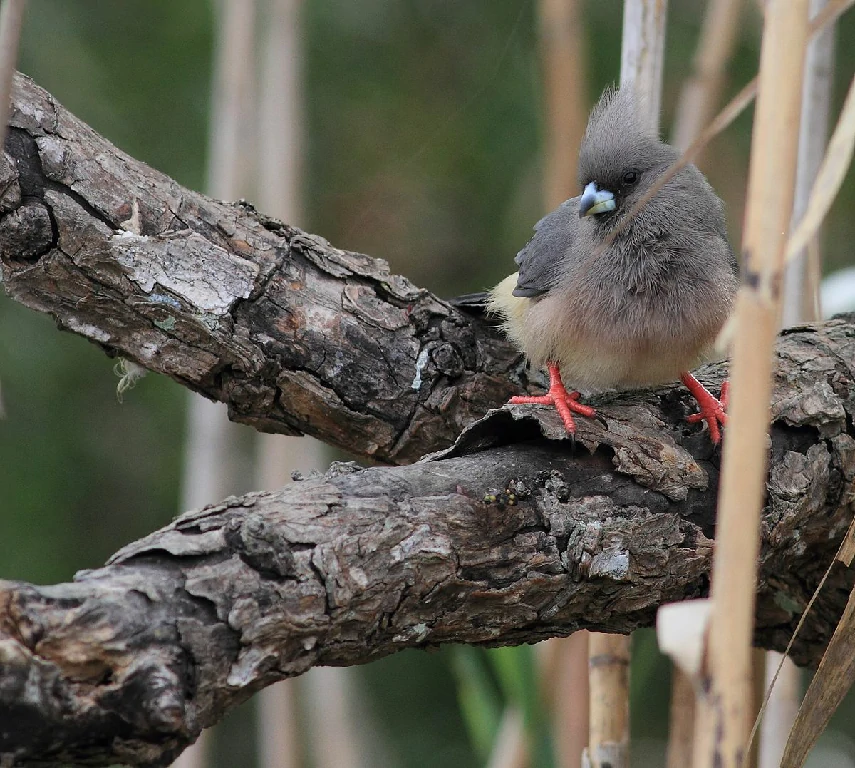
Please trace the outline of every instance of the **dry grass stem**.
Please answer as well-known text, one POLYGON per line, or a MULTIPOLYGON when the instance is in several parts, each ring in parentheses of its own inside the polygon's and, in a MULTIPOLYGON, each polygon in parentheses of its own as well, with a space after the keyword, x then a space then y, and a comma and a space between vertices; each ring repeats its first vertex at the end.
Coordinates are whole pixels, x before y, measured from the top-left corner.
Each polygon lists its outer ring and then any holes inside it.
POLYGON ((752 728, 748 741, 749 748, 752 743, 759 728, 770 700, 771 692, 776 684, 784 665, 784 661, 788 656, 814 604, 830 575, 835 563, 842 562, 848 567, 855 555, 855 519, 853 519, 845 536, 839 547, 835 556, 829 564, 800 617, 798 622, 767 687, 766 694, 752 728))
POLYGON ((635 92, 642 107, 642 114, 647 117, 649 126, 654 130, 658 130, 661 98, 665 32, 667 13, 667 0, 624 0, 620 87, 631 87, 635 92))
MULTIPOLYGON (((758 78, 756 76, 742 88, 718 114, 712 122, 672 166, 665 171, 643 197, 636 203, 622 222, 605 239, 602 248, 608 248, 620 232, 628 225, 630 220, 683 168, 694 161, 711 140, 728 127, 753 101, 757 93, 758 78)), ((832 23, 855 2, 855 0, 830 0, 825 10, 814 19, 810 26, 810 36, 816 35, 832 23)))
POLYGON ((833 202, 849 167, 855 147, 855 78, 853 78, 840 116, 831 138, 825 155, 813 186, 804 216, 799 223, 788 243, 786 256, 787 260, 795 259, 814 236, 833 202))
MULTIPOLYGON (((811 191, 825 152, 828 132, 834 53, 834 25, 830 24, 810 41, 805 62, 796 189, 792 221, 799 222, 804 216, 811 198, 811 191)), ((822 272, 818 232, 815 232, 807 246, 796 255, 786 269, 784 284, 783 326, 788 327, 804 321, 820 320, 818 275, 822 272)), ((815 19, 828 4, 828 0, 810 0, 810 16, 815 19)))
POLYGON ((287 222, 299 226, 303 223, 302 178, 304 135, 304 115, 302 81, 303 58, 300 17, 301 0, 268 0, 268 13, 260 37, 262 51, 258 107, 258 141, 257 182, 259 203, 266 212, 287 222))
MULTIPOLYGON (((546 210, 551 210, 573 195, 576 189, 577 156, 587 121, 586 74, 586 51, 579 0, 539 0, 539 35, 545 94, 545 123, 546 127, 543 182, 543 195, 546 210)), ((546 642, 543 652, 538 656, 542 675, 548 675, 547 666, 553 670, 552 675, 556 681, 553 713, 557 768, 578 768, 588 736, 588 632, 581 631, 568 638, 557 638, 546 642)))
POLYGON ((629 768, 629 710, 628 706, 629 690, 630 645, 623 636, 591 633, 589 643, 590 685, 590 736, 584 764, 593 768, 629 768))
POLYGON ((589 633, 585 631, 577 631, 571 636, 550 641, 550 645, 556 642, 557 662, 553 674, 556 690, 552 703, 552 718, 557 768, 579 768, 583 751, 588 742, 589 724, 589 692, 588 655, 589 633))
POLYGON ((748 732, 748 709, 751 699, 751 641, 753 626, 760 515, 765 489, 773 343, 776 335, 785 239, 792 210, 801 97, 802 68, 809 27, 807 0, 768 0, 763 38, 758 102, 753 133, 743 257, 743 285, 738 294, 736 311, 737 325, 731 377, 732 389, 729 430, 725 440, 711 596, 713 604, 707 652, 708 676, 698 710, 694 766, 737 768, 745 763, 748 732))
POLYGON ((247 0, 241 3, 223 2, 218 4, 217 50, 214 68, 207 177, 207 193, 221 199, 234 199, 247 194, 253 158, 244 155, 243 147, 255 144, 245 134, 254 121, 245 119, 253 112, 255 75, 254 67, 256 0, 247 0))
POLYGON ((573 195, 576 185, 577 154, 587 121, 587 102, 585 87, 587 80, 585 64, 586 58, 585 44, 579 0, 542 0, 539 4, 539 35, 544 82, 546 137, 544 157, 544 194, 546 209, 551 210, 573 195))
MULTIPOLYGON (((257 197, 261 208, 284 221, 299 224, 303 218, 302 191, 303 134, 302 59, 300 12, 302 0, 268 0, 263 24, 256 27, 262 54, 258 86, 258 132, 256 174, 257 197)), ((361 764, 361 750, 353 715, 352 671, 346 669, 322 668, 309 671, 297 686, 296 681, 284 681, 266 690, 259 709, 259 748, 264 768, 290 768, 306 764, 300 748, 299 700, 306 708, 311 751, 317 768, 355 768, 361 764)), ((279 488, 290 481, 292 471, 322 470, 327 464, 326 450, 322 443, 311 438, 259 434, 256 439, 257 452, 256 487, 267 490, 279 488)))
MULTIPOLYGON (((682 88, 675 124, 673 142, 678 149, 685 151, 695 140, 710 120, 719 101, 727 64, 732 55, 742 3, 741 0, 710 0, 707 7, 692 73, 682 88)), ((700 162, 699 156, 695 162, 700 162)))
MULTIPOLYGON (((212 95, 207 177, 209 194, 226 199, 235 199, 241 196, 242 172, 248 161, 239 128, 248 113, 246 99, 251 90, 253 74, 249 64, 253 59, 255 0, 248 0, 244 3, 222 3, 219 9, 212 95)), ((191 394, 188 405, 184 471, 181 504, 182 509, 197 508, 215 502, 239 490, 232 470, 238 465, 234 438, 238 428, 228 420, 226 409, 222 404, 211 402, 196 394, 191 394)), ((203 736, 181 755, 176 765, 182 768, 203 768, 208 762, 207 756, 209 739, 203 731, 203 736)))
POLYGON ((789 732, 795 719, 801 697, 801 671, 791 660, 779 653, 769 651, 766 656, 766 688, 771 691, 760 733, 759 768, 779 768, 789 732), (775 671, 780 665, 780 671, 773 689, 771 684, 775 671))
POLYGON ((811 750, 828 724, 835 711, 855 680, 855 605, 855 588, 851 593, 842 617, 836 628, 828 647, 809 686, 788 739, 780 768, 801 768, 811 750))
MULTIPOLYGON (((589 713, 590 735, 586 754, 590 765, 594 767, 609 765, 613 768, 624 768, 629 762, 629 697, 628 682, 630 650, 630 638, 592 633, 589 639, 589 684, 590 708, 589 713), (621 669, 622 659, 625 659, 626 669, 621 669)), ((641 116, 652 130, 658 131, 661 97, 667 11, 667 0, 625 0, 623 20, 620 87, 633 89, 641 109, 641 116)))
POLYGON ((672 671, 671 698, 669 722, 669 735, 666 756, 666 768, 685 768, 691 765, 692 757, 694 726, 695 700, 695 692, 690 678, 675 665, 672 671))
MULTIPOLYGON (((827 141, 834 53, 834 25, 830 24, 814 36, 808 46, 804 68, 795 196, 791 227, 804 216, 811 198, 811 190, 821 164, 827 141)), ((769 687, 768 695, 761 694, 766 710, 759 739, 754 740, 760 759, 760 768, 778 768, 801 701, 800 671, 791 660, 774 652, 766 652, 766 677, 771 681, 774 669, 778 670, 777 684, 769 687)), ((782 311, 782 326, 789 327, 807 321, 819 320, 821 316, 819 288, 821 269, 821 256, 817 231, 806 246, 787 266, 784 277, 784 297, 782 311)), ((809 9, 810 17, 815 20, 828 4, 828 0, 810 0, 809 9)))
POLYGON ((812 36, 832 23, 850 7, 855 1, 855 0, 829 0, 824 9, 812 19, 810 32, 812 36))
POLYGON ((300 753, 300 735, 297 710, 298 684, 296 680, 284 680, 262 690, 257 699, 257 721, 259 764, 267 768, 299 768, 303 763, 300 753))

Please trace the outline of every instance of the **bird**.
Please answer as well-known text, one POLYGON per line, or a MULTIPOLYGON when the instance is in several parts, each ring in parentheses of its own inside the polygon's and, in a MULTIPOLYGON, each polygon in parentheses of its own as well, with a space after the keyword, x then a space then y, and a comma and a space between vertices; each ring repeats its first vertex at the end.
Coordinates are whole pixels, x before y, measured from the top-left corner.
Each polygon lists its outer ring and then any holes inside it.
POLYGON ((699 365, 718 358, 715 340, 732 311, 738 284, 738 264, 727 237, 724 205, 702 173, 693 164, 683 167, 633 216, 631 209, 681 154, 643 123, 631 88, 606 89, 591 113, 579 151, 578 179, 582 194, 568 200, 535 224, 533 236, 514 259, 518 268, 488 293, 488 311, 498 316, 505 333, 533 365, 549 370, 549 390, 543 395, 512 397, 510 404, 553 405, 570 435, 575 435, 574 414, 592 418, 596 410, 581 402, 582 395, 654 386, 681 380, 697 401, 700 411, 688 417, 689 423, 706 422, 712 442, 718 444, 726 421, 727 381, 717 399, 690 372, 699 365))

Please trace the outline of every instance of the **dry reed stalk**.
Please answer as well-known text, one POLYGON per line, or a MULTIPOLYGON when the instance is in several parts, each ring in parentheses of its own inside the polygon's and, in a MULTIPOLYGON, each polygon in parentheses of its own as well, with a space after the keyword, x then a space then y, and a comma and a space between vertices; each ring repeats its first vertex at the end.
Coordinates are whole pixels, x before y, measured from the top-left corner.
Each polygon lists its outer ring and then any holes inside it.
POLYGON ((25 0, 4 0, 0 9, 0 130, 2 134, 0 138, 5 140, 8 122, 12 81, 16 65, 25 4, 25 0))
POLYGON ((630 645, 624 636, 592 633, 589 640, 590 710, 590 741, 582 764, 594 768, 629 768, 629 679, 630 645))
POLYGON ((809 753, 830 721, 832 715, 855 680, 855 655, 852 651, 855 640, 855 588, 850 594, 844 612, 805 696, 791 730, 781 762, 781 768, 802 768, 809 753))
MULTIPOLYGON (((697 50, 693 64, 693 72, 684 85, 680 96, 675 123, 673 142, 678 149, 685 151, 695 140, 713 116, 720 99, 726 68, 734 49, 742 0, 710 0, 707 6, 697 50)), ((694 161, 700 165, 700 156, 694 161)))
MULTIPOLYGON (((302 185, 303 141, 302 53, 300 15, 302 0, 268 0, 260 43, 262 54, 259 80, 257 185, 259 206, 272 215, 292 224, 303 224, 302 185)), ((316 768, 354 768, 361 765, 351 704, 351 670, 319 668, 309 672, 299 682, 292 680, 283 681, 263 691, 259 700, 259 744, 264 768, 295 768, 305 763, 300 744, 299 701, 303 701, 309 726, 310 746, 316 768)), ((257 455, 257 488, 276 489, 290 482, 292 471, 322 470, 328 461, 323 443, 310 438, 259 434, 256 439, 257 455)))
POLYGON ((257 705, 258 760, 262 768, 299 768, 303 763, 301 752, 300 730, 298 724, 298 686, 295 680, 286 680, 264 689, 258 694, 257 705))
POLYGON ((753 133, 743 254, 743 284, 737 297, 730 419, 724 450, 711 595, 712 613, 706 653, 705 675, 697 715, 694 767, 738 768, 745 764, 748 730, 748 708, 751 697, 751 640, 753 627, 760 516, 765 487, 773 344, 777 331, 783 258, 793 201, 803 63, 808 31, 808 0, 769 0, 766 5, 757 106, 753 133))
POLYGON ((658 131, 661 99, 665 33, 667 14, 667 0, 625 0, 623 21, 620 87, 633 87, 642 108, 642 114, 647 117, 649 126, 658 131))
MULTIPOLYGON (((294 0, 269 0, 265 19, 259 34, 262 53, 258 93, 258 152, 255 183, 260 208, 286 222, 298 224, 301 218, 300 191, 302 104, 301 96, 298 3, 294 0)), ((304 764, 299 723, 299 703, 302 681, 284 680, 260 692, 257 703, 257 725, 259 764, 265 768, 297 768, 304 764)), ((298 469, 321 469, 319 454, 306 468, 295 460, 300 438, 258 433, 256 437, 256 487, 260 490, 273 490, 291 481, 291 471, 298 469)))
POLYGON ((828 148, 816 176, 807 205, 805 214, 795 227, 787 246, 786 257, 788 261, 798 255, 799 251, 810 244, 836 197, 855 153, 855 78, 850 83, 843 107, 828 144, 828 148))
POLYGON ((583 751, 588 742, 589 730, 589 685, 588 658, 589 632, 578 631, 568 637, 548 641, 550 646, 554 644, 557 657, 553 678, 556 690, 552 703, 553 730, 557 768, 579 768, 583 751))
POLYGON ((246 193, 253 159, 242 155, 252 143, 245 135, 254 122, 246 117, 253 113, 255 72, 254 67, 254 51, 256 8, 255 0, 237 3, 222 0, 217 4, 218 34, 212 93, 212 108, 209 135, 209 150, 207 180, 207 193, 221 199, 234 199, 246 193))
POLYGON ((546 209, 552 210, 573 195, 576 185, 577 155, 587 121, 586 74, 586 54, 579 0, 541 0, 539 4, 539 33, 545 96, 545 123, 546 127, 543 184, 546 209))
POLYGON ((672 669, 671 698, 669 721, 669 736, 666 757, 666 768, 685 768, 691 765, 694 728, 695 692, 689 676, 674 665, 672 669))
MULTIPOLYGON (((585 91, 587 54, 579 0, 541 0, 539 4, 539 35, 545 96, 545 136, 543 190, 545 209, 551 211, 576 192, 577 155, 587 122, 587 100, 585 91)), ((557 680, 551 708, 557 768, 579 768, 582 753, 588 741, 588 632, 580 631, 566 638, 556 638, 545 643, 544 654, 539 655, 543 675, 546 667, 554 669, 553 678, 557 680)))
MULTIPOLYGON (((594 768, 610 762, 613 768, 629 765, 629 695, 628 682, 630 651, 630 637, 590 634, 589 641, 590 726, 587 757, 594 768), (612 659, 613 669, 600 669, 604 659, 612 659), (609 706, 609 712, 600 710, 600 706, 609 706), (611 724, 614 728, 602 729, 605 724, 611 724), (625 738, 621 729, 625 725, 625 738)), ((667 9, 667 0, 625 0, 623 21, 620 88, 632 88, 637 96, 641 115, 651 129, 658 132, 661 95, 667 9)))
MULTIPOLYGON (((796 189, 792 221, 799 222, 806 212, 813 184, 822 161, 827 143, 834 57, 834 25, 830 24, 810 42, 806 55, 801 110, 801 120, 796 189)), ((784 282, 783 326, 788 327, 802 322, 820 319, 818 276, 821 272, 819 244, 815 235, 810 247, 806 248, 787 265, 784 282)), ((810 17, 815 20, 828 4, 828 0, 810 0, 810 17)))
POLYGON ((262 50, 258 110, 258 145, 257 184, 258 198, 262 209, 290 224, 298 226, 305 224, 302 196, 302 186, 304 154, 304 116, 302 82, 303 58, 300 15, 303 0, 267 0, 268 11, 260 41, 262 50))
MULTIPOLYGON (((241 137, 240 127, 247 113, 253 75, 251 67, 255 18, 255 0, 248 0, 242 3, 222 3, 217 14, 217 39, 212 90, 212 110, 209 125, 209 148, 206 191, 213 196, 225 199, 236 199, 244 192, 242 170, 249 163, 241 137)), ((192 393, 188 401, 187 430, 181 509, 197 508, 217 501, 238 490, 233 470, 236 466, 234 440, 237 427, 228 421, 225 407, 219 403, 214 403, 192 393)), ((197 742, 184 752, 173 765, 177 768, 203 768, 207 763, 209 732, 204 730, 197 742)))
MULTIPOLYGON (((683 168, 694 161, 700 153, 715 137, 729 126, 753 101, 757 93, 758 77, 753 77, 722 109, 691 145, 657 180, 650 188, 635 204, 621 223, 612 230, 603 243, 603 248, 608 247, 634 216, 683 168)), ((829 0, 828 5, 810 24, 811 38, 832 23, 855 2, 855 0, 829 0)))
MULTIPOLYGON (((805 62, 802 95, 795 197, 792 218, 793 223, 800 221, 806 212, 812 187, 821 163, 827 141, 834 53, 834 25, 830 24, 809 42, 805 62)), ((758 741, 760 768, 778 768, 783 757, 788 735, 794 724, 801 697, 801 673, 792 661, 773 651, 767 654, 766 684, 770 686, 774 670, 781 665, 781 670, 776 684, 771 690, 758 741)), ((814 237, 809 246, 788 264, 785 272, 782 323, 784 327, 820 319, 819 281, 821 262, 818 237, 814 237)), ((810 0, 810 18, 815 20, 828 4, 828 0, 810 0)))
MULTIPOLYGON (((752 648, 751 657, 751 668, 752 674, 751 697, 746 713, 747 717, 746 726, 749 732, 758 715, 764 699, 766 672, 766 651, 759 648, 752 648)), ((747 754, 744 768, 758 768, 760 745, 758 739, 747 744, 747 754)))
POLYGON ((352 668, 315 667, 302 681, 310 738, 310 747, 315 768, 357 768, 367 764, 360 734, 366 741, 371 737, 365 736, 366 718, 358 716, 355 710, 354 674, 352 668))
MULTIPOLYGON (((849 596, 845 609, 801 704, 788 737, 780 768, 802 768, 809 753, 827 726, 833 714, 855 681, 855 655, 852 651, 855 640, 855 587, 849 596)), ((838 561, 850 569, 855 555, 855 520, 854 518, 834 560, 816 591, 820 590, 834 563, 838 561)), ((803 615, 807 614, 813 602, 812 598, 803 615)))
MULTIPOLYGON (((712 118, 719 103, 726 67, 732 55, 741 8, 742 0, 710 0, 707 4, 692 73, 682 88, 673 133, 673 144, 684 153, 697 140, 712 118)), ((668 743, 666 758, 668 768, 683 768, 691 763, 694 731, 695 693, 690 678, 675 664, 672 669, 672 685, 668 743)), ((702 151, 697 151, 694 163, 700 165, 702 161, 702 151)))
POLYGON ((771 686, 774 673, 783 657, 784 664, 772 691, 763 719, 760 734, 760 755, 759 764, 760 768, 779 768, 788 736, 796 716, 801 695, 801 672, 792 661, 775 652, 767 652, 766 687, 771 686))

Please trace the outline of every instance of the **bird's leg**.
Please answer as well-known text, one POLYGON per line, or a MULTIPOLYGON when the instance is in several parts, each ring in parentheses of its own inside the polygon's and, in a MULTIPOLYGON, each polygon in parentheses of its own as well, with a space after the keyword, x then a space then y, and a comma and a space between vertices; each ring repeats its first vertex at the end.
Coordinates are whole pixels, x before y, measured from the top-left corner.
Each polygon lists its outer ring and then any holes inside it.
POLYGON ((720 399, 716 399, 694 376, 687 372, 680 375, 681 380, 697 401, 699 406, 699 413, 688 416, 686 420, 690 423, 696 423, 702 420, 706 421, 709 428, 710 438, 714 445, 719 444, 721 437, 721 427, 725 426, 727 422, 726 408, 728 403, 729 387, 729 382, 725 381, 722 385, 720 399))
POLYGON ((553 405, 561 418, 568 433, 574 435, 576 428, 572 413, 574 412, 591 418, 596 414, 594 409, 578 402, 580 395, 579 391, 567 392, 562 381, 558 364, 551 362, 547 365, 549 373, 550 384, 548 393, 542 396, 515 396, 510 399, 509 404, 530 404, 553 405))

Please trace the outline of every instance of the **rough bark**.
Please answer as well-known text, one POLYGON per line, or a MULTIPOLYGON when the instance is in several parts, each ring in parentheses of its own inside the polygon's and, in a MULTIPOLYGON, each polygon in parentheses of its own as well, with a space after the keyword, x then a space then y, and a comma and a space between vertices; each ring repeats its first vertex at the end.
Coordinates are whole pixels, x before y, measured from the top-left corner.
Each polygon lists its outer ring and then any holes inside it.
MULTIPOLYGON (((357 470, 346 465, 274 493, 252 494, 192 513, 118 553, 105 568, 80 574, 72 584, 45 587, 0 581, 0 764, 166 764, 206 726, 261 687, 319 664, 358 664, 402 649, 454 642, 497 644, 529 642, 583 628, 623 633, 652 623, 658 604, 705 594, 709 577, 719 456, 703 432, 682 422, 692 405, 679 387, 600 398, 597 419, 579 419, 578 443, 572 445, 552 412, 523 406, 496 411, 467 430, 452 447, 415 465, 357 470)), ((0 187, 0 258, 6 290, 16 299, 55 316, 62 326, 228 404, 236 418, 270 430, 301 429, 378 459, 399 463, 451 443, 460 428, 526 381, 521 360, 491 328, 463 315, 364 256, 347 253, 243 207, 208 201, 125 156, 57 106, 47 94, 20 77, 0 187)), ((779 342, 757 615, 757 643, 781 649, 851 520, 855 461, 852 414, 855 407, 855 327, 849 318, 784 334, 779 342)), ((839 565, 807 621, 793 654, 800 663, 817 662, 846 600, 853 576, 839 565)), ((719 383, 724 369, 711 368, 706 376, 719 383)))
MULTIPOLYGON (((579 444, 570 444, 553 414, 523 407, 497 411, 467 431, 453 448, 412 466, 360 469, 347 465, 273 493, 252 494, 184 515, 173 524, 120 551, 104 569, 79 574, 75 583, 45 588, 5 581, 0 587, 0 751, 22 765, 44 762, 166 764, 206 726, 261 687, 319 664, 356 665, 402 649, 454 642, 497 644, 529 642, 583 628, 622 633, 651 624, 660 603, 704 595, 709 581, 718 457, 703 435, 678 424, 683 408, 677 388, 601 403, 601 420, 580 420, 579 444)), ((855 441, 850 434, 855 397, 855 325, 840 321, 784 335, 780 343, 758 603, 757 643, 781 650, 849 523, 855 469, 855 441)), ((840 565, 812 611, 793 653, 800 663, 817 662, 849 592, 852 574, 840 565)))
POLYGON ((522 358, 500 335, 390 271, 385 261, 331 247, 325 240, 259 214, 249 204, 219 202, 187 189, 126 155, 64 109, 27 77, 15 77, 10 133, 0 173, 0 268, 7 293, 21 303, 52 315, 60 327, 82 335, 112 355, 120 355, 229 405, 230 417, 267 432, 308 433, 363 456, 390 463, 407 463, 454 440, 464 425, 505 399, 527 382, 522 358))

